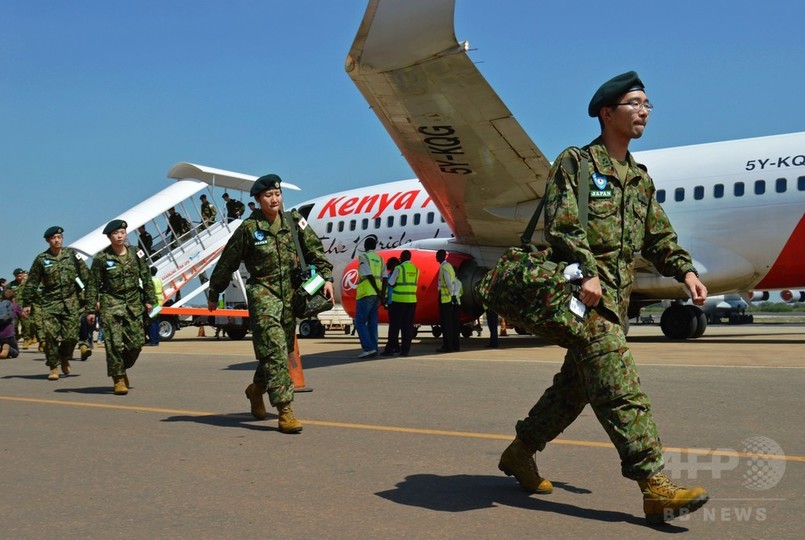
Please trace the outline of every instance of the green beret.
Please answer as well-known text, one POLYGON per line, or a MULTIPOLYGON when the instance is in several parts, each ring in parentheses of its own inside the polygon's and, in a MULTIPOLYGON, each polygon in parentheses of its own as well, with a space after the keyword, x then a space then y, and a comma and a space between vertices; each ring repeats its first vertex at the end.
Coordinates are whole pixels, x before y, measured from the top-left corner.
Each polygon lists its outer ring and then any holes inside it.
POLYGON ((264 191, 270 189, 281 189, 281 178, 275 174, 267 174, 257 179, 251 188, 250 193, 251 196, 255 196, 264 191))
POLYGON ((49 228, 44 232, 44 238, 47 239, 57 234, 62 234, 63 232, 63 228, 58 226, 53 226, 49 228))
POLYGON ((25 270, 21 268, 17 268, 13 271, 13 275, 16 276, 20 274, 25 273, 25 270))
POLYGON ((127 229, 127 224, 124 220, 116 219, 109 222, 103 230, 103 234, 107 235, 117 230, 122 229, 127 229))
POLYGON ((625 73, 618 75, 603 84, 596 92, 592 98, 588 107, 588 113, 590 117, 597 117, 602 107, 616 104, 622 95, 634 90, 644 90, 644 86, 638 75, 635 71, 630 71, 625 73))

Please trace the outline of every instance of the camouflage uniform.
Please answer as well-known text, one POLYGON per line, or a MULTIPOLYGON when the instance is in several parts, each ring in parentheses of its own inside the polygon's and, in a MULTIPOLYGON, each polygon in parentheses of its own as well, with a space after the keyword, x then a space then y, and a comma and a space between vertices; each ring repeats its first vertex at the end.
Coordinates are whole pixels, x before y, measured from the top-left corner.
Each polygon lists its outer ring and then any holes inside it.
POLYGON ((203 226, 206 228, 215 223, 217 215, 217 210, 210 202, 206 201, 201 204, 201 215, 203 226))
POLYGON ((99 303, 100 307, 99 311, 100 325, 104 335, 108 377, 126 376, 126 370, 131 368, 136 361, 145 342, 145 332, 144 323, 145 303, 152 303, 155 296, 154 286, 146 259, 138 256, 136 248, 128 246, 124 256, 117 256, 111 246, 94 256, 90 272, 90 277, 87 289, 87 303, 91 311, 99 303))
POLYGON ((665 213, 655 198, 655 187, 645 167, 628 154, 628 182, 621 181, 600 137, 584 150, 569 147, 554 162, 546 194, 546 236, 559 260, 580 263, 585 277, 598 276, 603 290, 601 301, 588 318, 588 339, 585 345, 568 350, 562 369, 526 418, 518 422, 516 426, 518 437, 540 451, 576 419, 588 402, 619 452, 624 476, 636 480, 645 478, 663 468, 662 448, 648 398, 642 391, 632 355, 626 342, 624 330, 634 274, 634 256, 639 252, 665 276, 674 276, 680 283, 693 267, 691 256, 677 244, 677 237, 665 213), (579 176, 590 179, 589 218, 586 230, 582 229, 578 220, 577 190, 579 176), (577 174, 583 150, 589 153, 590 171, 577 174))
MULTIPOLYGON (((35 328, 30 317, 21 317, 16 321, 19 325, 19 327, 15 328, 16 339, 21 342, 30 340, 35 334, 35 328)), ((22 281, 15 279, 7 283, 6 288, 14 290, 18 304, 22 306, 22 294, 24 290, 25 280, 22 281)), ((31 315, 33 315, 33 310, 32 308, 31 315)))
POLYGON ((35 310, 42 312, 42 334, 38 338, 43 339, 47 365, 51 368, 57 367, 62 360, 70 360, 79 338, 80 316, 85 310, 85 301, 84 292, 81 287, 86 285, 89 276, 86 264, 73 249, 65 247, 55 256, 49 249, 36 257, 33 263, 22 293, 22 306, 29 307, 35 302, 35 310), (81 286, 77 283, 76 278, 80 278, 81 286))
MULTIPOLYGON (((259 362, 253 378, 254 384, 263 388, 267 387, 270 405, 292 402, 294 387, 288 369, 287 360, 289 351, 293 351, 293 343, 296 321, 291 311, 291 300, 294 290, 291 276, 298 264, 296 247, 286 220, 288 215, 281 212, 272 224, 267 220, 262 212, 253 212, 235 231, 225 247, 211 277, 209 300, 217 304, 219 294, 227 288, 233 275, 243 261, 250 275, 246 288, 254 351, 259 362)), ((326 279, 331 278, 332 266, 325 256, 320 240, 311 227, 301 228, 298 224, 301 217, 295 210, 289 213, 297 224, 302 251, 308 264, 314 266, 319 274, 326 279)))

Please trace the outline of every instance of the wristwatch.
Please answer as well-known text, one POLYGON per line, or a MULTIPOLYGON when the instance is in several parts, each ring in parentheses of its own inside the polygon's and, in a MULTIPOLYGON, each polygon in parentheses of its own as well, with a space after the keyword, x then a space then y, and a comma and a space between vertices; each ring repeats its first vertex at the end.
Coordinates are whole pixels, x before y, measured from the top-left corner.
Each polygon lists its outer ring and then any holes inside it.
POLYGON ((699 277, 699 273, 695 267, 691 267, 687 269, 685 273, 692 273, 697 277, 699 277))

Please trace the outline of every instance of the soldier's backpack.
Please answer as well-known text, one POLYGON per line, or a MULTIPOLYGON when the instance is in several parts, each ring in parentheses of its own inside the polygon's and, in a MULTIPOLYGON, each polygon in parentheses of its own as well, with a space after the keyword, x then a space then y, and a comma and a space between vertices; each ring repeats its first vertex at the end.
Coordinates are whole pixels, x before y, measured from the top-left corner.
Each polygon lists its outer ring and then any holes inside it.
POLYGON ((0 301, 0 322, 6 323, 13 320, 14 314, 13 306, 11 300, 4 299, 0 301))
MULTIPOLYGON (((570 349, 583 344, 586 331, 587 309, 577 297, 581 286, 576 282, 567 280, 563 273, 569 263, 553 261, 551 248, 539 249, 530 242, 544 206, 544 196, 521 237, 522 247, 510 247, 476 286, 476 291, 486 306, 506 319, 507 325, 516 327, 538 336, 553 344, 570 349)), ((579 221, 586 227, 587 219, 589 188, 589 163, 583 153, 579 170, 584 172, 578 186, 579 221)))

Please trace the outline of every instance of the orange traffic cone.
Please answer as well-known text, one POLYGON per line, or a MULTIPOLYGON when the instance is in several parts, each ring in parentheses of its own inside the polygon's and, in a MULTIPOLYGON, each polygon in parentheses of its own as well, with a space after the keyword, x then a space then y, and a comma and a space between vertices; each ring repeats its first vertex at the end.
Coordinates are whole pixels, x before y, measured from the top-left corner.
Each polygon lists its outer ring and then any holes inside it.
POLYGON ((301 356, 299 352, 298 340, 296 336, 294 336, 294 349, 288 356, 288 363, 289 373, 294 384, 294 392, 310 392, 314 389, 305 387, 305 382, 302 365, 301 356))
POLYGON ((499 336, 506 336, 507 334, 507 327, 505 319, 501 317, 500 320, 500 329, 499 336))
POLYGON ((203 325, 202 325, 198 327, 200 328, 199 329, 197 337, 206 337, 205 330, 203 325))

